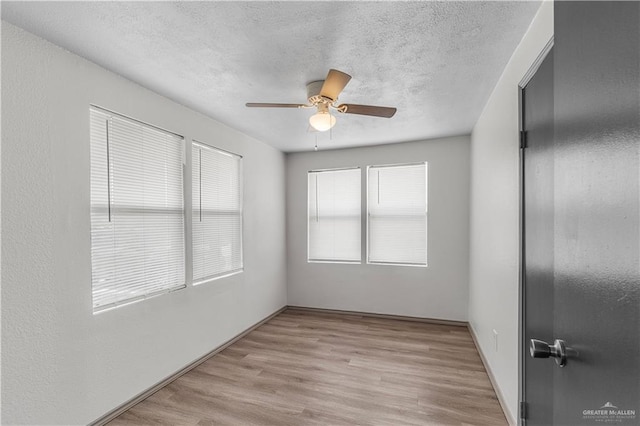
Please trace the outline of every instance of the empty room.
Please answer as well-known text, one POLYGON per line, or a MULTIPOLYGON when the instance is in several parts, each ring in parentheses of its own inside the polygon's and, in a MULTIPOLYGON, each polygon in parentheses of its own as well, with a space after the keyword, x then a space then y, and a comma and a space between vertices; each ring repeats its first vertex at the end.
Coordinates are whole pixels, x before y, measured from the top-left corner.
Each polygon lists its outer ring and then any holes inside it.
POLYGON ((1 235, 1 316, 0 423, 8 425, 550 425, 640 424, 640 1, 1 1, 1 235))

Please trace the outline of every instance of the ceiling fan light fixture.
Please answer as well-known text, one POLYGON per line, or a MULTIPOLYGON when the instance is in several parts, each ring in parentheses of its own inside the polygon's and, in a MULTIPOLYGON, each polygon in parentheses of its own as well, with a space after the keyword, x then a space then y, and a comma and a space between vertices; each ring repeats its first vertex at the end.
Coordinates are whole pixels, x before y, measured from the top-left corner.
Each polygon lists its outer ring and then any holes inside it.
POLYGON ((336 118, 327 111, 320 111, 313 115, 309 119, 309 124, 316 130, 322 132, 327 131, 333 127, 336 123, 336 118))

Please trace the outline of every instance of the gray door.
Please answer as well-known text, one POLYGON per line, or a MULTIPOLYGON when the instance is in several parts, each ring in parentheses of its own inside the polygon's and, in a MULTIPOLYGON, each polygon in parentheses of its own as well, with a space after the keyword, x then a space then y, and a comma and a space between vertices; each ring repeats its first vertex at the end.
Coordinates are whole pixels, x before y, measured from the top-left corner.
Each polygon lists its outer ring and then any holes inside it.
POLYGON ((522 150, 523 168, 523 251, 523 297, 526 302, 523 308, 524 325, 524 351, 527 356, 523 358, 524 376, 524 397, 528 404, 528 416, 527 425, 548 425, 552 423, 553 412, 552 395, 549 391, 549 384, 553 382, 554 363, 541 361, 528 356, 528 346, 531 339, 538 339, 549 342, 553 341, 554 249, 554 181, 553 108, 553 50, 547 56, 522 92, 522 104, 524 141, 526 148, 522 150))
MULTIPOLYGON (((553 57, 553 137, 548 150, 537 144, 530 132, 524 154, 524 338, 539 338, 548 343, 561 338, 569 349, 566 366, 560 368, 552 359, 524 359, 524 396, 528 404, 527 425, 640 424, 640 237, 639 214, 640 188, 640 2, 567 2, 555 1, 555 43, 553 57), (551 161, 540 167, 545 176, 536 178, 534 170, 527 170, 527 156, 534 157, 537 148, 540 162, 551 161), (528 289, 535 277, 540 283, 541 293, 529 299, 528 289), (531 187, 547 194, 536 198, 526 196, 531 187), (553 319, 552 323, 536 323, 543 315, 553 319), (542 267, 530 262, 536 252, 542 267), (554 290, 541 297, 550 281, 554 290), (541 247, 535 245, 547 245, 549 251, 544 254, 541 247), (531 312, 540 312, 539 317, 530 318, 531 312)), ((528 342, 523 340, 523 349, 528 350, 528 342)))

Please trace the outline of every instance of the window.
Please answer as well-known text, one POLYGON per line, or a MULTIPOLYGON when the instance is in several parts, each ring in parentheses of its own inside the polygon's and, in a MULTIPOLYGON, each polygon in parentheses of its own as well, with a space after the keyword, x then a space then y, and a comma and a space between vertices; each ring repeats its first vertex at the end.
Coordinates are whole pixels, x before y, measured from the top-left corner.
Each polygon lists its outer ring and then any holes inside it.
POLYGON ((194 285, 219 277, 242 271, 243 266, 242 251, 242 204, 241 181, 241 157, 194 141, 192 148, 192 159, 193 253, 193 275, 194 285))
POLYGON ((427 163, 386 166, 372 166, 368 168, 368 262, 372 263, 427 266, 427 163))
POLYGON ((182 167, 183 161, 183 138, 171 133, 95 107, 90 108, 91 190, 91 242, 93 306, 94 312, 184 287, 184 228, 182 167))
POLYGON ((308 261, 335 262, 361 262, 361 170, 356 168, 338 170, 312 171, 308 173, 308 261))

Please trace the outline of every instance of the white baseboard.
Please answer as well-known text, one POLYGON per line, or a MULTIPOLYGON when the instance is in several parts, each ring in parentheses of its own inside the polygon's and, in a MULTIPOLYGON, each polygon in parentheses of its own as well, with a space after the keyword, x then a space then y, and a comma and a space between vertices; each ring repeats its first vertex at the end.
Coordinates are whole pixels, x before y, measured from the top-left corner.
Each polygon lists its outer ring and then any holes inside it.
POLYGON ((510 426, 517 426, 517 421, 509 409, 505 398, 501 390, 486 358, 478 342, 477 336, 473 328, 469 322, 468 324, 468 328, 481 359, 497 397, 503 412, 507 421, 510 426))
POLYGON ((353 315, 367 317, 390 319, 436 324, 467 327, 468 323, 464 321, 460 321, 439 319, 420 317, 405 316, 399 315, 374 313, 357 311, 340 310, 332 309, 310 307, 289 305, 287 310, 293 310, 313 312, 328 313, 347 315, 353 315))
POLYGON ((286 305, 275 312, 250 327, 203 356, 190 363, 178 371, 172 374, 141 393, 105 414, 88 425, 91 426, 103 426, 123 413, 135 405, 141 402, 172 382, 207 360, 242 338, 252 331, 281 313, 287 309, 286 305))
POLYGON ((505 416, 510 426, 517 426, 517 422, 507 407, 506 401, 501 391, 478 342, 475 332, 469 323, 457 321, 381 314, 306 307, 298 306, 285 306, 275 312, 193 362, 144 391, 90 423, 90 426, 103 426, 135 405, 149 397, 162 388, 242 338, 252 331, 286 310, 332 313, 402 320, 467 327, 473 340, 505 416))

